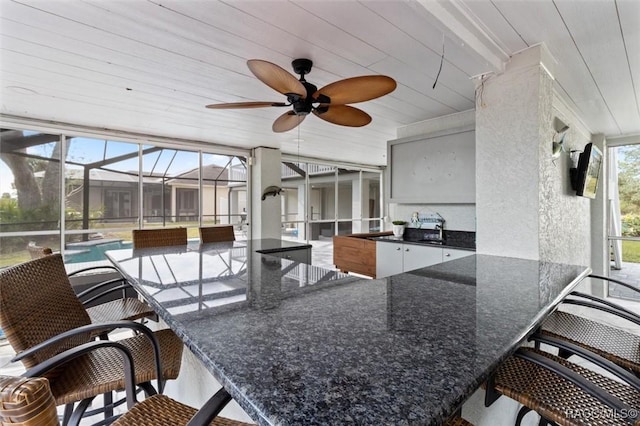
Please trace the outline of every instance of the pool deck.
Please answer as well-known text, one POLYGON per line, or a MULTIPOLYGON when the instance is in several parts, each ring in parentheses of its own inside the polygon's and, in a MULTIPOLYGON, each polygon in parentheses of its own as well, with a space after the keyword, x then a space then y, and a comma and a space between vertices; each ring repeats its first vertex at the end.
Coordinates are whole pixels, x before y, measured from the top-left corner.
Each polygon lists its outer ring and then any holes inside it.
MULTIPOLYGON (((618 270, 611 268, 610 273, 610 277, 626 282, 640 289, 640 263, 622 262, 622 268, 618 270)), ((637 293, 623 287, 611 284, 609 288, 609 296, 626 298, 638 300, 640 299, 640 293, 637 293)))

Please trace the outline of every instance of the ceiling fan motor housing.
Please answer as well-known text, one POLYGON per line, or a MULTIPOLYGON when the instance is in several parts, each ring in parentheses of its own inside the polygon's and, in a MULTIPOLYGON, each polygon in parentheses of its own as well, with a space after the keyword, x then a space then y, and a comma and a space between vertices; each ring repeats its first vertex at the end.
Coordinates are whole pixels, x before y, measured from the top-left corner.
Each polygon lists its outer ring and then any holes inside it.
POLYGON ((296 59, 292 61, 292 67, 295 73, 301 75, 301 81, 304 81, 304 75, 310 73, 313 63, 311 60, 302 58, 300 59, 296 59))
POLYGON ((298 94, 287 94, 288 101, 292 104, 293 110, 296 115, 306 115, 312 112, 314 102, 313 95, 317 90, 317 86, 314 85, 303 80, 300 80, 304 86, 306 90, 306 96, 303 100, 298 94))

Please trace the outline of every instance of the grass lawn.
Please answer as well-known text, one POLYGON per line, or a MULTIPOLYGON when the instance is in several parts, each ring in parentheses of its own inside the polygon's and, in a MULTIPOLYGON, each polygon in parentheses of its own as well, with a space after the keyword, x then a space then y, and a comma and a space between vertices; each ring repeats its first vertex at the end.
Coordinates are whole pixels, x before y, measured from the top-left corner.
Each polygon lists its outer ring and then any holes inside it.
MULTIPOLYGON (((15 248, 13 250, 0 254, 0 268, 11 266, 26 261, 30 259, 30 255, 26 249, 28 238, 20 237, 10 237, 5 240, 8 244, 12 239, 20 241, 14 242, 15 248)), ((60 251, 60 239, 58 235, 50 235, 48 236, 36 236, 32 238, 39 245, 49 247, 56 251, 60 251)), ((166 227, 187 227, 187 233, 189 239, 199 238, 198 222, 184 222, 174 223, 168 222, 166 227)), ((120 239, 124 241, 131 241, 131 229, 136 228, 132 224, 130 229, 126 229, 115 231, 104 231, 104 237, 120 239)), ((96 224, 92 230, 99 232, 104 228, 107 228, 113 225, 105 224, 96 224)), ((161 223, 145 224, 145 229, 162 227, 161 223)), ((73 236, 71 241, 79 241, 81 236, 73 236)), ((214 222, 204 223, 204 226, 213 226, 214 222)))
POLYGON ((640 263, 640 241, 626 241, 622 240, 622 253, 623 261, 627 262, 640 263))

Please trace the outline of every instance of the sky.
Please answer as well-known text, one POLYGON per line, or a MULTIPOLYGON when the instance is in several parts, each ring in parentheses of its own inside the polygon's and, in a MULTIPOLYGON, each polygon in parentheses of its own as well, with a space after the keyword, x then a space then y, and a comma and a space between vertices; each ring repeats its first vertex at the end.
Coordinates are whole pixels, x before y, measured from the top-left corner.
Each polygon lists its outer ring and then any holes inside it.
MULTIPOLYGON (((67 161, 84 164, 102 160, 104 158, 112 158, 138 151, 138 144, 97 139, 77 137, 70 140, 67 156, 67 161)), ((198 167, 198 152, 168 149, 144 155, 143 171, 147 172, 162 173, 166 172, 170 175, 176 175, 194 168, 198 167)), ((16 196, 15 191, 12 187, 13 177, 11 171, 5 163, 0 160, 0 195, 4 193, 10 193, 12 197, 16 196)), ((135 157, 107 166, 112 169, 122 171, 138 171, 138 158, 135 157)), ((227 156, 204 153, 203 158, 203 165, 214 164, 224 166, 229 161, 227 156)), ((51 157, 55 142, 27 149, 29 153, 45 157, 51 157)), ((25 135, 35 134, 36 132, 23 131, 25 135)), ((143 149, 152 147, 143 145, 143 149)))
POLYGON ((0 195, 5 193, 9 193, 13 195, 13 191, 12 186, 13 179, 10 170, 3 161, 0 160, 0 195))

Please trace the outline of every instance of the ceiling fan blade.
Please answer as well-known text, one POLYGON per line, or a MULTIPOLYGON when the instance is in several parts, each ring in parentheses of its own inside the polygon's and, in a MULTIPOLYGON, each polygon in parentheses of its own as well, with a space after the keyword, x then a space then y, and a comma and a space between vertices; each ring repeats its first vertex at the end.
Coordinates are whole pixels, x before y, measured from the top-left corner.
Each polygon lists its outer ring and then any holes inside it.
POLYGON ((306 116, 302 115, 298 116, 292 111, 288 111, 276 119, 273 124, 272 128, 274 132, 285 132, 294 128, 302 122, 306 116))
POLYGON ((313 110, 313 113, 320 118, 331 123, 345 126, 356 127, 361 127, 370 123, 372 119, 367 113, 357 108, 345 105, 332 105, 328 106, 322 106, 313 110), (322 111, 325 109, 326 107, 326 111, 322 111))
POLYGON ((279 107, 288 106, 288 104, 281 102, 238 102, 234 103, 224 103, 207 105, 206 108, 215 109, 231 109, 250 108, 273 107, 279 107))
POLYGON ((342 105, 350 103, 355 103, 367 101, 387 94, 395 90, 397 85, 394 79, 387 76, 377 75, 364 76, 349 78, 337 81, 321 88, 312 96, 316 100, 320 94, 329 97, 331 105, 342 105))
POLYGON ((292 74, 275 64, 262 60, 253 59, 246 62, 250 70, 257 78, 270 87, 279 92, 286 95, 291 93, 300 95, 304 99, 307 93, 306 89, 302 83, 295 78, 292 74))

